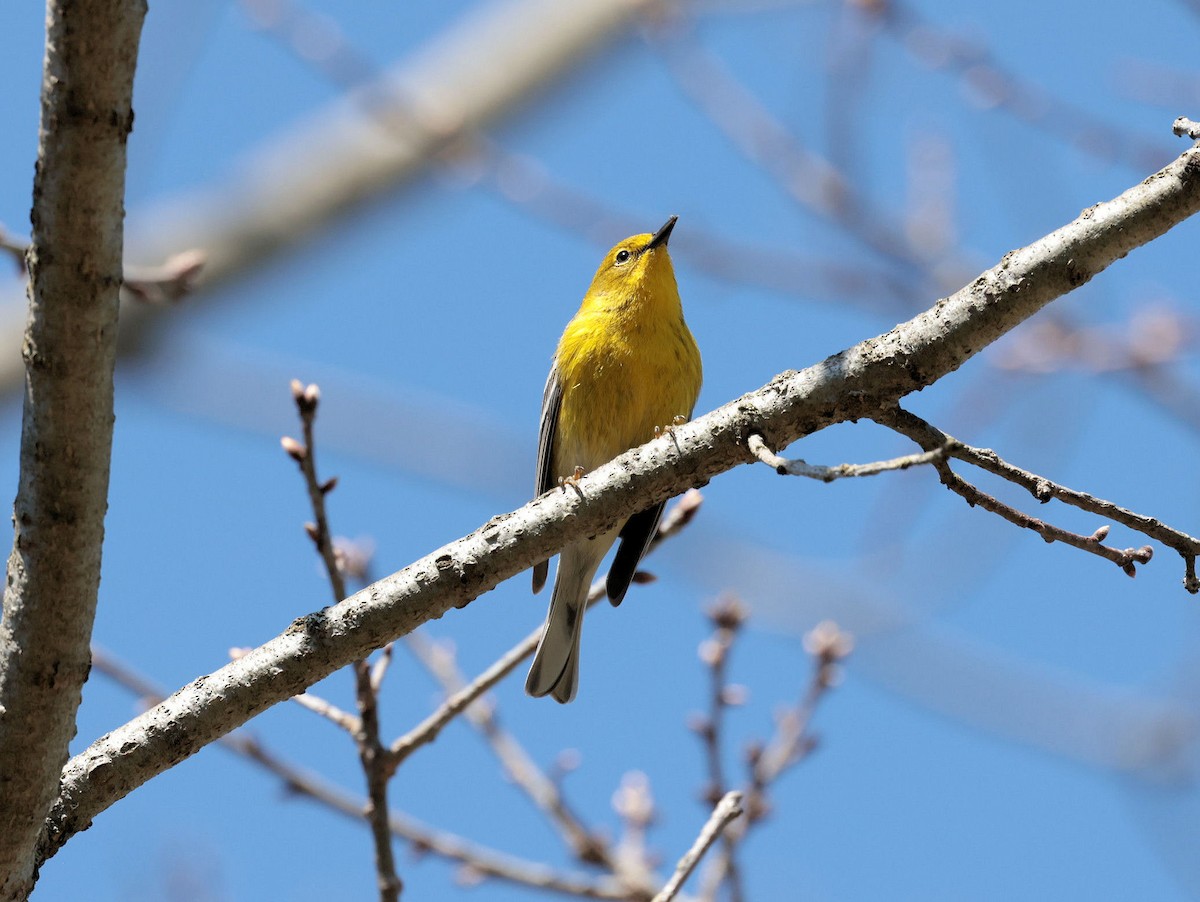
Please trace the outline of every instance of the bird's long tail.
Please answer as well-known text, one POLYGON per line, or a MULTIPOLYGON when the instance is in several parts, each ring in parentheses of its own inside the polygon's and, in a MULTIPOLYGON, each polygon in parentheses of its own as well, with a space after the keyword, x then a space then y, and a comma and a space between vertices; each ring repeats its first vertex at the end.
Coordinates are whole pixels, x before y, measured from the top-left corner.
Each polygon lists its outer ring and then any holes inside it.
POLYGON ((560 703, 567 703, 575 698, 578 686, 578 667, 581 631, 590 585, 603 558, 616 535, 586 540, 567 547, 561 553, 546 624, 526 681, 526 693, 536 697, 551 695, 560 703))

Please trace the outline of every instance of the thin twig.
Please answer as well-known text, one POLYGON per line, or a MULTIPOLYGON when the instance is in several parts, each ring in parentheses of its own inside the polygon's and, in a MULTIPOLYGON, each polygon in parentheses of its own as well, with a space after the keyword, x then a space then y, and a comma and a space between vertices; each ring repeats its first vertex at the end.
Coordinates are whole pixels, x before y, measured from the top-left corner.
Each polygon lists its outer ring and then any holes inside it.
POLYGON ((187 296, 197 284, 207 260, 205 252, 197 248, 172 255, 162 265, 150 267, 125 267, 122 284, 123 294, 147 303, 162 305, 174 303, 187 296))
MULTIPOLYGON (((581 875, 562 873, 541 863, 525 860, 467 840, 455 834, 435 829, 408 815, 393 811, 389 815, 388 824, 391 834, 410 843, 415 852, 432 854, 462 864, 465 872, 475 879, 491 877, 519 885, 553 891, 581 898, 609 900, 627 900, 627 890, 615 880, 607 878, 593 880, 581 875)), ((267 749, 255 738, 232 733, 221 740, 222 744, 280 778, 290 791, 316 801, 337 812, 357 821, 369 820, 368 803, 306 771, 291 764, 267 749)))
POLYGON ((344 730, 352 736, 358 736, 362 730, 362 722, 359 718, 324 699, 309 692, 306 692, 292 697, 292 701, 313 712, 327 719, 344 730))
POLYGON ((389 642, 384 646, 371 671, 371 682, 372 690, 377 694, 379 692, 387 672, 393 659, 394 651, 394 643, 389 642))
POLYGON ((0 252, 12 259, 19 273, 23 275, 27 273, 26 254, 28 247, 28 243, 13 236, 0 224, 0 252))
POLYGON ((296 461, 304 478, 316 523, 306 525, 306 530, 323 561, 332 591, 334 603, 341 601, 347 595, 344 576, 338 565, 325 505, 325 495, 337 483, 333 480, 322 484, 317 477, 315 459, 314 426, 315 418, 320 399, 319 387, 314 384, 304 386, 298 379, 291 382, 291 392, 301 418, 303 433, 303 444, 290 437, 281 438, 281 445, 286 453, 296 461))
MULTIPOLYGON (((722 758, 724 715, 726 708, 738 700, 739 694, 726 681, 730 653, 747 615, 746 607, 735 596, 725 596, 709 610, 708 615, 714 626, 714 634, 700 646, 700 658, 707 665, 711 678, 708 716, 693 723, 693 728, 702 738, 708 770, 708 784, 703 794, 710 805, 717 805, 728 790, 722 758)), ((721 882, 728 883, 731 901, 740 902, 744 897, 741 874, 736 855, 736 842, 728 832, 722 836, 721 864, 721 882)))
MULTIPOLYGON (((388 749, 389 763, 393 770, 418 748, 435 740, 444 727, 533 653, 544 629, 540 626, 490 666, 470 683, 448 697, 437 709, 418 725, 394 741, 388 749)), ((594 584, 588 599, 590 605, 605 593, 601 582, 598 589, 594 584)))
POLYGON ((741 802, 743 793, 732 789, 724 795, 715 808, 692 846, 680 860, 673 875, 665 886, 654 898, 651 902, 671 902, 704 855, 729 824, 742 814, 741 802))
MULTIPOLYGON (((508 776, 536 805, 559 831, 576 857, 584 863, 598 864, 616 873, 617 869, 606 840, 587 828, 567 805, 559 788, 533 760, 519 742, 499 724, 492 705, 476 702, 465 707, 465 717, 481 733, 508 776)), ((468 688, 448 649, 434 644, 419 633, 412 633, 404 639, 417 658, 452 697, 468 688)), ((507 661, 510 656, 506 655, 501 661, 507 661)))
POLYGON ((828 483, 840 478, 872 476, 887 471, 904 470, 913 466, 936 463, 945 457, 947 448, 941 447, 928 451, 887 460, 863 464, 840 464, 830 467, 810 464, 800 459, 790 459, 779 456, 768 447, 760 434, 751 434, 746 445, 758 460, 771 467, 780 475, 803 476, 828 483))
POLYGON ((787 769, 803 760, 816 746, 809 733, 809 725, 821 699, 838 681, 840 664, 853 650, 854 638, 831 621, 823 621, 805 635, 804 646, 813 660, 813 675, 799 704, 785 711, 778 717, 775 734, 765 746, 751 755, 751 777, 750 786, 752 819, 761 819, 767 811, 766 791, 787 769))
POLYGON ((649 778, 644 772, 633 770, 623 775, 620 785, 612 798, 612 807, 620 819, 621 828, 612 856, 616 865, 615 872, 620 879, 633 888, 637 899, 650 902, 662 880, 655 872, 655 856, 650 850, 647 839, 650 828, 659 818, 649 778))
POLYGON ((819 624, 804 637, 805 650, 813 657, 813 671, 807 687, 799 702, 777 716, 775 733, 767 743, 752 745, 747 753, 748 779, 744 792, 746 817, 723 832, 724 853, 706 867, 700 895, 701 899, 713 899, 722 884, 729 881, 735 891, 737 874, 732 850, 743 842, 748 832, 769 815, 771 808, 768 796, 769 789, 782 774, 805 759, 817 745, 810 732, 811 721, 820 702, 837 681, 840 663, 853 649, 853 638, 830 620, 819 624))
MULTIPOLYGON (((1110 519, 1159 542, 1179 553, 1185 563, 1184 586, 1189 593, 1200 593, 1200 583, 1195 574, 1195 559, 1200 553, 1200 540, 1164 524, 1155 518, 1142 515, 1086 493, 1068 488, 1006 462, 993 451, 963 444, 912 413, 898 407, 875 417, 876 421, 910 438, 923 447, 945 447, 947 456, 969 463, 1026 489, 1042 504, 1056 499, 1070 506, 1110 519)), ((1136 575, 1135 563, 1145 564, 1151 559, 1153 551, 1149 546, 1120 550, 1102 544, 1109 531, 1104 525, 1090 536, 1083 536, 1060 529, 1007 506, 961 479, 943 462, 937 467, 943 483, 972 503, 999 514, 1017 525, 1037 531, 1049 542, 1060 541, 1111 560, 1131 576, 1136 575)))
MULTIPOLYGON (((177 301, 189 294, 195 286, 208 256, 200 249, 191 249, 174 254, 159 266, 125 266, 121 285, 123 297, 130 297, 153 304, 165 304, 177 301)), ((26 255, 28 243, 12 236, 4 227, 0 225, 0 253, 8 256, 13 260, 21 274, 26 274, 26 255)))
MULTIPOLYGON (((363 658, 352 665, 359 716, 357 729, 352 734, 357 746, 360 762, 367 784, 368 799, 367 814, 374 843, 377 880, 381 902, 398 902, 403 883, 397 874, 388 817, 388 782, 393 772, 388 765, 386 750, 381 741, 377 696, 369 662, 363 658)), ((301 419, 304 441, 302 446, 289 437, 282 440, 283 448, 299 465, 307 487, 315 522, 308 525, 307 531, 324 563, 335 603, 346 597, 345 577, 339 562, 329 526, 325 502, 326 495, 336 486, 336 478, 321 482, 316 473, 314 423, 321 393, 315 384, 305 385, 294 379, 290 387, 301 419)))

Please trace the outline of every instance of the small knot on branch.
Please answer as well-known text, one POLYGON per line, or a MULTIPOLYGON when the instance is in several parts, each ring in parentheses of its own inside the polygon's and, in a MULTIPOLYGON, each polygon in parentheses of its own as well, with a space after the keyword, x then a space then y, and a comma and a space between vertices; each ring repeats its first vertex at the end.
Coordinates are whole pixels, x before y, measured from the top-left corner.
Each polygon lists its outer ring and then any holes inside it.
POLYGON ((1183 116, 1179 116, 1173 123, 1173 133, 1177 136, 1182 137, 1186 137, 1192 140, 1200 140, 1200 123, 1183 116))
POLYGON ((1136 564, 1146 564, 1152 559, 1153 553, 1151 546, 1147 545, 1137 549, 1129 548, 1122 552, 1118 564, 1127 575, 1133 578, 1137 576, 1136 564))

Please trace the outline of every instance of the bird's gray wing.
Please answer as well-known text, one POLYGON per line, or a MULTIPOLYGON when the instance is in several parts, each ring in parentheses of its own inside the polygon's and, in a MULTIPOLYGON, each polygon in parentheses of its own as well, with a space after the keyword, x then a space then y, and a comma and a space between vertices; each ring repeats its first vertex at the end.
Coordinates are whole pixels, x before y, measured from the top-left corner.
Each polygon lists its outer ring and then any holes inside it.
MULTIPOLYGON (((556 485, 556 477, 552 468, 553 449, 561 406, 562 390, 555 363, 551 369, 545 386, 540 418, 535 497, 541 495, 556 485)), ((539 592, 545 584, 548 574, 548 560, 534 565, 532 579, 533 593, 539 592)))

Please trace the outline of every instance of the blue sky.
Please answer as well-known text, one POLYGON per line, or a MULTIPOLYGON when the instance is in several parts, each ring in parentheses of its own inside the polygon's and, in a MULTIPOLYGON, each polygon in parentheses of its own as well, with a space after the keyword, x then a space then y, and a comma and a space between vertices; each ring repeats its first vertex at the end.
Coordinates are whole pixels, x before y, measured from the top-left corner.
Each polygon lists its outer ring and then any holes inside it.
MULTIPOLYGON (((704 757, 686 719, 706 704, 707 677, 695 650, 711 630, 702 612, 723 592, 737 593, 753 612, 730 667, 750 699, 729 716, 726 766, 738 775, 743 744, 771 733, 773 710, 802 693, 810 670, 800 639, 819 620, 832 617, 857 635, 857 648, 814 722, 820 748, 774 789, 775 815, 750 837, 742 860, 752 898, 833 900, 1061 898, 1179 900, 1198 894, 1197 602, 1181 589, 1182 563, 1163 547, 1133 581, 1102 560, 1022 533, 944 492, 930 470, 822 486, 746 466, 711 483, 698 521, 647 565, 660 579, 588 618, 579 699, 567 708, 525 697, 515 677, 496 692, 502 720, 546 766, 566 747, 582 756, 565 785, 574 806, 597 828, 617 829, 610 798, 626 772, 646 772, 662 814, 651 838, 667 863, 685 850, 703 821, 704 757)), ((159 315, 139 353, 119 362, 111 500, 96 642, 170 689, 222 666, 231 647, 258 645, 329 599, 301 523, 309 518, 302 483, 277 438, 297 431, 287 385, 293 376, 322 385, 319 466, 341 481, 330 502, 335 531, 374 542, 376 573, 388 573, 525 501, 532 487, 539 396, 554 346, 606 248, 625 235, 572 232, 460 170, 440 168, 361 208, 260 269, 159 315)), ((535 161, 557 182, 609 206, 647 232, 678 213, 672 248, 688 319, 706 361, 701 413, 904 320, 1000 258, 1149 175, 1147 162, 1098 158, 1060 107, 1032 124, 978 90, 986 70, 957 74, 913 56, 930 34, 954 34, 1059 103, 1096 117, 1168 161, 1185 146, 1169 132, 1175 115, 1200 115, 1200 81, 1190 69, 1200 20, 1185 4, 1016 3, 972 5, 917 0, 925 25, 899 40, 833 2, 697 6, 691 37, 800 142, 842 166, 879 223, 900 223, 921 202, 950 237, 922 279, 871 252, 845 230, 793 202, 766 168, 747 160, 680 88, 662 46, 636 30, 589 57, 487 131, 497 146, 535 161), (911 289, 904 298, 873 290, 843 297, 812 276, 816 264, 890 276, 911 289), (790 261, 794 269, 746 261, 747 246, 790 261), (710 273, 724 263, 777 285, 710 273)), ((300 799, 229 753, 212 747, 115 805, 44 868, 41 899, 368 899, 374 888, 367 831, 300 799)), ((907 405, 964 442, 994 448, 1013 463, 1197 533, 1196 433, 1127 373, 1009 371, 1002 364, 1028 344, 1028 325, 907 405)), ((163 201, 224 183, 264 141, 337 99, 341 89, 233 3, 174 3, 152 4, 139 74, 127 204, 132 229, 163 201)), ((464 724, 409 760, 392 785, 395 806, 445 829, 531 859, 567 865, 561 844, 464 724)), ((1120 337, 1163 308, 1194 324, 1194 223, 1186 223, 1045 312, 1120 337)), ((4 9, 0 224, 27 231, 42 49, 42 13, 29 3, 4 9)), ((335 23, 359 55, 381 69, 403 60, 476 9, 472 3, 313 3, 304 8, 335 23)), ((453 646, 466 673, 479 672, 540 622, 545 604, 522 575, 427 629, 453 646)), ((350 740, 298 706, 281 706, 247 728, 284 754, 356 792, 362 782, 350 740)), ((911 452, 907 442, 867 423, 816 434, 788 451, 816 463, 861 462, 911 452)), ((437 703, 437 686, 400 652, 382 699, 385 733, 402 734, 437 703)), ((528 899, 535 893, 494 883, 460 890, 448 865, 399 854, 410 898, 528 899)), ((76 750, 137 712, 130 695, 97 674, 86 685, 76 750)), ((1103 521, 1032 500, 965 469, 985 488, 1061 525, 1089 533, 1103 521)), ((20 404, 7 397, 0 460, 15 492, 20 404)), ((350 706, 351 677, 339 673, 318 691, 350 706)), ((1171 375, 1196 384, 1190 333, 1171 375)), ((4 272, 0 298, 20 299, 15 275, 4 272)), ((1118 547, 1145 540, 1114 528, 1118 547)))

